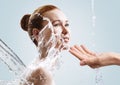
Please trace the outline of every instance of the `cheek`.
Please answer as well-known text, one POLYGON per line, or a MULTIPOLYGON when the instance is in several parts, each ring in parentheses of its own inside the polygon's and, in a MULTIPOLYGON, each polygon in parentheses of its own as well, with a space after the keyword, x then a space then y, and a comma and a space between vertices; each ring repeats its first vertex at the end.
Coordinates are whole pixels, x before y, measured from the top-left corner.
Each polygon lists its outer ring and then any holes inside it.
POLYGON ((71 37, 71 31, 72 30, 68 29, 68 36, 71 37))
POLYGON ((69 31, 68 36, 71 37, 71 33, 69 31))
POLYGON ((60 27, 55 27, 54 29, 54 33, 58 35, 61 35, 62 31, 62 28, 60 27))

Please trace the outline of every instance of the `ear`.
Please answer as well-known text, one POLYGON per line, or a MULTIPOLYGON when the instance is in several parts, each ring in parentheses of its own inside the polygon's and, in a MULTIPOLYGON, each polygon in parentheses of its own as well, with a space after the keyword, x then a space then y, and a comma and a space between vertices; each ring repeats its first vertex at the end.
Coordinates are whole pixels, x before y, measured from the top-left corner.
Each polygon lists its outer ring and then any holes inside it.
POLYGON ((39 30, 35 28, 33 28, 32 33, 34 37, 35 40, 38 41, 39 30))

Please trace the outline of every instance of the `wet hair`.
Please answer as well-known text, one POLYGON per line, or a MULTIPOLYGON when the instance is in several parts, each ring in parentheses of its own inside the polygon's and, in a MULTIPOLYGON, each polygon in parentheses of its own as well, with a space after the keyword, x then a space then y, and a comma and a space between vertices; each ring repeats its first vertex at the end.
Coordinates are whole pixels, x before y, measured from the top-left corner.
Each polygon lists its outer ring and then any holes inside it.
MULTIPOLYGON (((45 5, 43 6, 38 8, 31 14, 27 14, 23 16, 20 22, 21 26, 21 28, 25 31, 27 31, 31 39, 32 39, 32 34, 33 36, 32 31, 34 28, 35 28, 39 30, 40 30, 44 27, 43 24, 43 23, 47 21, 43 20, 44 13, 55 9, 60 9, 53 5, 45 5)), ((37 47, 37 41, 35 40, 33 40, 34 43, 37 47)))

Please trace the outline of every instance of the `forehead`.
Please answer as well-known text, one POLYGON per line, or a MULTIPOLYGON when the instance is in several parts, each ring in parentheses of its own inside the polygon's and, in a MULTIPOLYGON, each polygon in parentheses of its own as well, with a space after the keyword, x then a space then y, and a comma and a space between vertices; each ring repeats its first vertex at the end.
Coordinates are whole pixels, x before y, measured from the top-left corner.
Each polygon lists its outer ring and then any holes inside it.
POLYGON ((50 21, 60 20, 61 21, 67 21, 67 17, 65 15, 62 11, 58 9, 55 9, 44 13, 44 16, 50 19, 50 21))

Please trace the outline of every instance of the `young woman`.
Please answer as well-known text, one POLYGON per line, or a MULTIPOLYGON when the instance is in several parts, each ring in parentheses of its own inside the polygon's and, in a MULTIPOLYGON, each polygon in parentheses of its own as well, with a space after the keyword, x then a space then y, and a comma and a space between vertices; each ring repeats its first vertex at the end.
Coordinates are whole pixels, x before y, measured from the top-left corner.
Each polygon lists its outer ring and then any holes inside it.
POLYGON ((55 6, 51 5, 45 5, 36 9, 32 14, 28 14, 24 15, 22 19, 21 20, 21 26, 24 31, 28 32, 29 36, 36 46, 39 52, 39 57, 37 57, 30 66, 29 65, 27 70, 24 74, 23 72, 23 82, 20 82, 20 85, 54 85, 54 82, 52 78, 52 74, 50 71, 50 67, 53 66, 54 62, 51 62, 50 57, 56 58, 56 54, 57 54, 63 50, 67 49, 68 48, 68 44, 70 39, 70 35, 68 26, 69 26, 68 20, 64 14, 60 9, 55 6))

